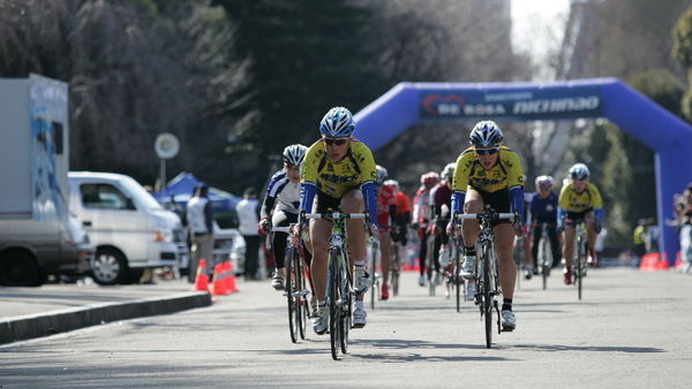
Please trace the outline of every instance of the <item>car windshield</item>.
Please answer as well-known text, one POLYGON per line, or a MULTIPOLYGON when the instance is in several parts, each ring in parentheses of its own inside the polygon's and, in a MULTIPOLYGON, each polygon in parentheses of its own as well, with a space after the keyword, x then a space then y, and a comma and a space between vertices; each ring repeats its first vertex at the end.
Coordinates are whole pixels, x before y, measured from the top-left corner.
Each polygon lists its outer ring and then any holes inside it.
POLYGON ((145 190, 140 184, 130 177, 125 177, 121 182, 125 190, 132 194, 134 202, 142 205, 146 209, 159 210, 163 210, 163 208, 150 193, 145 190))

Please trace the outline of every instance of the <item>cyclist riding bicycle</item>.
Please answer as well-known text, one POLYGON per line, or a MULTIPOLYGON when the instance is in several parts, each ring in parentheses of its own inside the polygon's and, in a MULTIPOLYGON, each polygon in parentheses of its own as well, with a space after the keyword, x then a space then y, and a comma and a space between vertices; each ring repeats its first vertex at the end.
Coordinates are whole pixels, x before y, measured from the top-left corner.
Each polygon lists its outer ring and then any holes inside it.
MULTIPOLYGON (((286 147, 282 152, 283 168, 277 172, 270 178, 260 212, 261 219, 258 226, 258 233, 263 236, 270 232, 273 226, 288 226, 292 223, 296 223, 298 219, 300 199, 300 168, 308 147, 301 144, 294 144, 286 147)), ((285 272, 285 253, 288 234, 283 232, 272 232, 271 247, 275 260, 275 272, 272 282, 272 287, 277 290, 282 290, 284 286, 285 272)))
POLYGON ((396 215, 394 222, 394 230, 392 234, 392 239, 394 243, 400 243, 402 247, 407 245, 407 227, 411 220, 411 202, 406 194, 399 190, 399 182, 393 179, 389 179, 384 182, 384 186, 390 186, 395 193, 396 215))
POLYGON ((587 232, 588 262, 589 266, 597 266, 597 260, 594 247, 597 235, 601 230, 605 212, 600 192, 595 185, 589 182, 590 172, 587 166, 582 163, 575 163, 568 171, 571 182, 564 186, 560 192, 558 201, 557 222, 557 229, 558 233, 564 232, 563 257, 565 262, 564 275, 564 283, 568 285, 571 283, 573 269, 572 264, 576 231, 573 225, 576 221, 581 220, 585 222, 587 232))
POLYGON ((417 230, 420 245, 419 252, 419 278, 418 282, 420 286, 424 286, 425 282, 426 263, 428 254, 427 249, 429 234, 428 225, 431 219, 430 196, 430 191, 439 181, 439 175, 435 172, 429 172, 421 175, 420 180, 421 184, 414 197, 413 213, 412 217, 413 223, 413 228, 417 230))
MULTIPOLYGON (((512 332, 516 327, 516 318, 512 311, 512 306, 515 283, 516 266, 512 257, 514 236, 524 236, 526 229, 523 218, 524 196, 523 170, 518 155, 509 148, 501 145, 504 138, 501 130, 495 122, 489 120, 478 122, 470 133, 470 147, 463 151, 457 160, 453 182, 452 207, 452 221, 448 226, 448 232, 455 232, 454 215, 461 213, 482 213, 487 203, 497 212, 505 213, 513 212, 516 216, 514 221, 500 220, 494 223, 494 234, 497 259, 499 263, 498 272, 503 298, 501 313, 503 330, 512 332)), ((475 244, 479 233, 479 225, 477 220, 468 219, 463 221, 461 230, 464 244, 464 261, 461 274, 465 279, 475 278, 476 262, 475 244)))
MULTIPOLYGON (((309 147, 304 159, 301 174, 299 230, 308 222, 302 215, 314 212, 321 213, 339 211, 345 213, 360 213, 366 210, 370 217, 368 227, 373 235, 377 237, 376 174, 375 162, 370 148, 352 137, 355 125, 351 112, 343 107, 334 107, 322 118, 319 129, 322 138, 309 147)), ((325 299, 327 276, 327 261, 332 224, 328 219, 312 219, 309 223, 309 229, 313 258, 311 266, 314 290, 318 305, 316 315, 313 321, 313 328, 317 334, 323 334, 327 331, 329 314, 325 299)), ((346 225, 348 240, 350 266, 355 265, 355 286, 357 298, 353 315, 353 325, 358 328, 366 325, 366 314, 363 302, 363 295, 369 287, 368 275, 365 271, 365 230, 361 219, 348 219, 346 225)))
POLYGON ((380 226, 379 235, 380 244, 382 277, 381 296, 381 300, 387 300, 389 296, 389 285, 388 287, 392 243, 390 233, 393 226, 396 215, 396 198, 395 187, 384 185, 385 180, 388 175, 388 171, 383 167, 377 164, 376 169, 376 184, 378 185, 377 200, 377 211, 378 225, 380 226), (389 231, 382 227, 389 227, 389 231))
POLYGON ((449 246, 449 237, 446 232, 446 225, 449 221, 452 190, 451 190, 454 171, 455 163, 451 163, 446 165, 440 175, 441 181, 430 191, 430 203, 432 219, 431 232, 434 236, 433 251, 432 256, 436 274, 435 279, 436 284, 441 283, 441 276, 440 267, 447 267, 451 262, 451 254, 449 246))
POLYGON ((553 191, 554 183, 553 177, 546 175, 542 175, 535 179, 536 194, 532 199, 530 206, 530 212, 532 216, 531 228, 533 232, 532 256, 534 261, 534 266, 536 265, 540 240, 542 235, 542 230, 541 226, 545 223, 547 227, 547 232, 550 243, 553 261, 551 268, 556 267, 560 262, 559 243, 556 228, 556 224, 558 200, 558 195, 553 191))

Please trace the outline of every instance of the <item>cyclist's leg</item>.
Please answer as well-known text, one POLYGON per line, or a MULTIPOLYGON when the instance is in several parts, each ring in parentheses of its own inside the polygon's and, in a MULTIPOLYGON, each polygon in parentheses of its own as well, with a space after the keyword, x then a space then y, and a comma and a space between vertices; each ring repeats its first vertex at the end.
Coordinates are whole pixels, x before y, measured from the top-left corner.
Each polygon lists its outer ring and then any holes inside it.
POLYGON ((513 297, 516 279, 516 265, 512 256, 513 252, 512 248, 515 234, 511 224, 507 223, 501 223, 494 227, 495 241, 495 249, 498 262, 498 272, 499 280, 502 290, 503 298, 508 299, 512 299, 513 297))
MULTIPOLYGON (((275 280, 280 275, 281 279, 285 279, 285 259, 286 241, 289 234, 282 232, 274 232, 272 235, 271 247, 275 260, 275 280)), ((279 227, 288 227, 291 221, 285 212, 276 210, 272 216, 272 225, 279 227)), ((297 221, 297 216, 294 215, 293 222, 297 221)))
POLYGON ((566 268, 572 268, 572 263, 574 251, 575 239, 576 233, 575 228, 571 225, 565 225, 564 230, 563 258, 564 258, 566 268))
MULTIPOLYGON (((541 224, 537 223, 535 227, 533 228, 532 233, 532 240, 531 255, 535 262, 537 260, 538 256, 539 243, 542 235, 541 224)), ((529 239, 529 235, 523 239, 529 239)))
MULTIPOLYGON (((418 234, 420 242, 419 255, 419 267, 420 267, 419 271, 420 279, 424 279, 424 276, 426 271, 427 245, 427 240, 428 238, 427 229, 421 226, 418 230, 418 234)), ((419 282, 422 286, 424 283, 419 282)))
MULTIPOLYGON (((477 220, 469 219, 465 219, 462 223, 462 234, 465 248, 474 247, 479 233, 479 226, 477 220)), ((483 211, 485 203, 481 195, 478 191, 468 188, 465 200, 464 209, 464 213, 479 213, 483 211)))
POLYGON ((587 232, 587 247, 589 255, 595 256, 594 248, 597 235, 595 231, 595 216, 593 210, 586 212, 584 220, 587 232))
POLYGON ((552 267, 556 267, 560 262, 561 255, 560 254, 560 246, 557 233, 555 225, 549 226, 547 231, 550 242, 551 250, 553 256, 553 260, 552 267))
MULTIPOLYGON (((349 257, 349 265, 351 269, 357 263, 364 266, 366 262, 365 239, 365 234, 364 223, 362 219, 348 219, 346 223, 348 246, 350 254, 349 257)), ((359 213, 364 212, 364 201, 361 191, 357 189, 352 189, 342 197, 340 205, 340 210, 345 213, 359 213)), ((362 300, 362 295, 357 299, 362 300)))
POLYGON ((327 275, 327 260, 332 223, 329 221, 321 219, 315 219, 310 221, 310 238, 312 249, 312 260, 310 265, 313 282, 315 289, 313 290, 318 303, 325 303, 325 295, 327 275))

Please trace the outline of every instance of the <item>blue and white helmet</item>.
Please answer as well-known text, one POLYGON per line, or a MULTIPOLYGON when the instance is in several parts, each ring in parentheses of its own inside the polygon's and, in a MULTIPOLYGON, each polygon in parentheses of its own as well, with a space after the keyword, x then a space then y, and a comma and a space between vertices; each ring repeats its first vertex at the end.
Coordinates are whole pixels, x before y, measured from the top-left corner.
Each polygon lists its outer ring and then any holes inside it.
POLYGON ((577 163, 575 164, 569 168, 568 172, 573 180, 583 180, 590 177, 590 172, 588 168, 585 164, 581 163, 577 163))
POLYGON ((355 123, 351 113, 347 108, 341 107, 335 107, 330 109, 321 121, 319 129, 320 133, 324 136, 331 137, 346 137, 351 136, 355 128, 355 123))
POLYGON ((477 147, 486 147, 499 146, 503 140, 503 133, 497 124, 493 121, 488 120, 486 121, 481 121, 476 124, 470 134, 470 143, 477 147))
POLYGON ((308 149, 307 147, 301 144, 294 144, 288 146, 283 150, 282 154, 282 158, 285 163, 295 166, 299 166, 302 162, 304 158, 305 154, 308 149))

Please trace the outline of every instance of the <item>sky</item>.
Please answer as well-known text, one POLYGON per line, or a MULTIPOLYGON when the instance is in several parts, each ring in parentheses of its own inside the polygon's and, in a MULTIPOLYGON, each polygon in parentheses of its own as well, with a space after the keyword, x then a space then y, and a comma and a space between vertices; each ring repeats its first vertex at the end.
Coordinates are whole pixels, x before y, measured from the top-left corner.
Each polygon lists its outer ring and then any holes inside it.
POLYGON ((559 47, 563 36, 563 28, 569 13, 570 0, 512 0, 512 35, 514 47, 519 51, 533 53, 537 64, 544 63, 549 49, 559 47))

